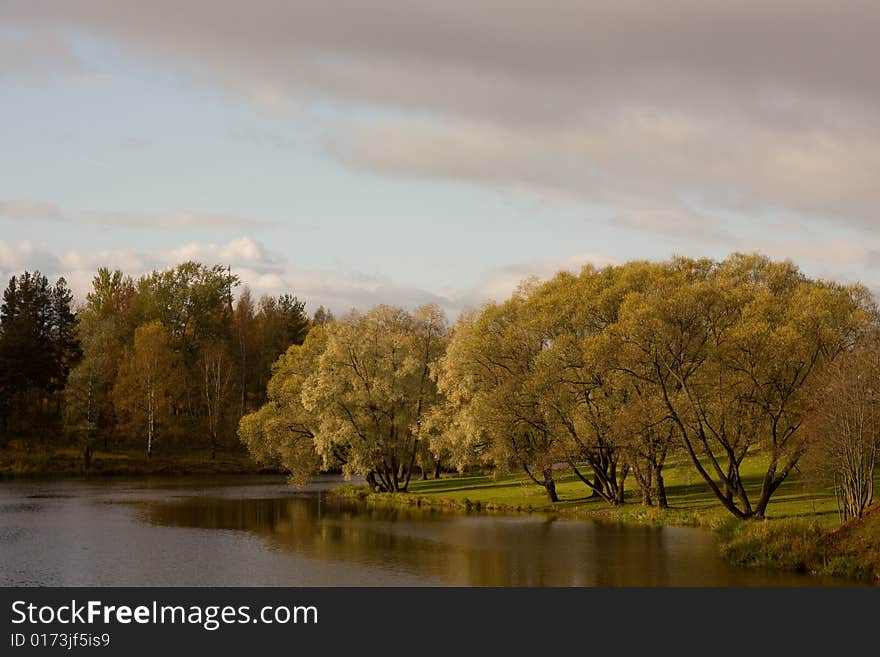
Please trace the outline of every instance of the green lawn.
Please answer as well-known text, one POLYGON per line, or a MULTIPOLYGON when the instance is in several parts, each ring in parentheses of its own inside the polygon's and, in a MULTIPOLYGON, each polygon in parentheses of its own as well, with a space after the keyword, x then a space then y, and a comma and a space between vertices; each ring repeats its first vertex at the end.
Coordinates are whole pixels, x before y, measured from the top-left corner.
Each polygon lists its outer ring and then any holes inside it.
MULTIPOLYGON (((588 488, 574 476, 561 471, 556 490, 561 502, 551 505, 547 500, 546 493, 523 474, 468 476, 447 476, 439 480, 415 481, 410 484, 409 497, 438 502, 442 500, 463 504, 468 503, 490 508, 499 507, 526 510, 578 510, 585 513, 610 514, 624 520, 651 511, 642 506, 639 492, 632 478, 628 479, 627 503, 618 509, 610 510, 608 504, 597 497, 590 498, 588 488)), ((818 523, 823 527, 831 527, 838 523, 837 510, 833 494, 830 490, 809 486, 796 472, 786 480, 775 494, 768 508, 768 518, 805 518, 818 523)), ((730 515, 722 506, 689 461, 682 460, 664 468, 668 500, 672 510, 682 514, 708 516, 708 524, 712 524, 716 516, 720 521, 730 515)), ((743 463, 742 475, 753 501, 758 495, 766 462, 761 457, 752 456, 743 463)))
MULTIPOLYGON (((739 521, 723 507, 689 461, 680 460, 663 469, 670 509, 666 511, 644 506, 634 482, 630 480, 626 504, 614 507, 597 497, 590 497, 587 487, 574 476, 561 471, 557 483, 558 503, 549 504, 545 491, 523 475, 444 476, 441 480, 411 481, 408 493, 392 495, 369 493, 365 487, 344 487, 339 494, 359 496, 378 504, 433 505, 483 511, 539 511, 592 520, 646 524, 679 524, 701 526, 718 530, 721 535, 721 551, 731 562, 744 566, 768 567, 855 578, 863 581, 880 582, 880 508, 876 502, 863 520, 850 522, 840 529, 835 499, 831 490, 813 485, 798 473, 793 473, 777 490, 768 507, 766 522, 739 521)), ((759 492, 767 462, 760 456, 752 456, 744 461, 741 473, 753 504, 759 492)))

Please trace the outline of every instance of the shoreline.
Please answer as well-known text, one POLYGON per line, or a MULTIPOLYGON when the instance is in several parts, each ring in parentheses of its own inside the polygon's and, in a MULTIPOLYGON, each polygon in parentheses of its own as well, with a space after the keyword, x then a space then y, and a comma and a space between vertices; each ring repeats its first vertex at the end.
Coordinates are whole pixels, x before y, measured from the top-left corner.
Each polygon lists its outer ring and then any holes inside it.
MULTIPOLYGON (((555 505, 509 504, 479 498, 479 488, 457 489, 461 491, 472 491, 474 497, 443 497, 435 494, 414 492, 398 493, 375 493, 364 484, 344 484, 331 490, 332 495, 360 500, 371 505, 402 508, 413 507, 471 513, 539 513, 562 518, 602 523, 644 526, 672 526, 701 528, 718 535, 720 555, 733 565, 748 568, 764 568, 843 578, 859 584, 877 586, 880 582, 880 545, 870 537, 880 536, 880 502, 874 502, 863 518, 828 529, 805 517, 771 517, 764 519, 741 520, 718 512, 722 509, 697 510, 672 507, 664 510, 635 503, 612 506, 589 505, 582 500, 564 501, 555 505)), ((455 476, 441 481, 454 482, 455 476)))
POLYGON ((56 447, 50 451, 28 450, 15 442, 11 442, 0 448, 0 481, 36 479, 95 478, 129 476, 247 475, 286 474, 281 469, 262 466, 254 462, 245 451, 220 451, 212 461, 207 450, 198 450, 162 453, 154 453, 151 459, 141 450, 95 450, 90 468, 85 468, 81 452, 73 447, 56 447))

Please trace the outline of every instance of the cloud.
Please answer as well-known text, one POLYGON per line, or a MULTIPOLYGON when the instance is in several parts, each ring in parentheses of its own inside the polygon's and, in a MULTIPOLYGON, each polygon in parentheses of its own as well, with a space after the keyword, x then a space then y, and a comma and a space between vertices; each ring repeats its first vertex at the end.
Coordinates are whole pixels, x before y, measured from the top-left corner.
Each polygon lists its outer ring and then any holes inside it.
POLYGON ((588 263, 600 267, 617 263, 615 259, 601 253, 587 253, 556 259, 541 260, 524 263, 516 263, 494 268, 484 274, 473 288, 465 290, 447 290, 444 295, 449 307, 458 311, 479 306, 486 301, 502 301, 508 298, 522 281, 534 277, 546 281, 560 271, 578 272, 588 263))
POLYGON ((508 297, 521 281, 531 277, 548 279, 561 270, 578 271, 589 262, 600 266, 610 264, 614 260, 601 254, 582 254, 560 259, 511 264, 487 271, 472 289, 432 290, 400 285, 386 278, 374 275, 299 268, 253 239, 243 237, 225 243, 213 244, 189 243, 174 249, 149 252, 137 252, 129 250, 91 251, 71 250, 57 255, 47 245, 28 241, 16 242, 0 241, 0 281, 4 282, 13 274, 36 269, 52 278, 64 276, 79 299, 84 299, 91 287, 92 277, 100 267, 119 269, 136 277, 154 270, 170 267, 187 260, 196 260, 209 265, 218 264, 230 265, 235 274, 258 295, 292 293, 307 302, 307 308, 312 311, 319 305, 331 308, 335 313, 342 314, 354 308, 365 310, 377 304, 391 304, 411 309, 427 303, 438 304, 453 320, 463 309, 476 307, 491 299, 502 300, 508 297))
POLYGON ((272 226, 273 222, 227 215, 185 211, 175 213, 154 215, 108 212, 92 212, 85 215, 86 220, 95 223, 120 227, 141 228, 145 227, 167 229, 194 228, 209 228, 246 229, 260 228, 272 226))
POLYGON ((0 199, 0 219, 23 221, 43 220, 62 221, 71 218, 91 223, 124 228, 145 228, 171 230, 187 228, 242 229, 255 230, 275 226, 274 222, 229 215, 187 211, 181 211, 163 214, 153 214, 114 212, 79 212, 65 209, 54 203, 43 200, 21 199, 0 199))
POLYGON ((37 200, 15 199, 0 200, 0 218, 17 221, 47 220, 60 221, 65 219, 65 213, 60 207, 52 203, 37 200))
POLYGON ((808 133, 750 125, 732 117, 713 118, 630 109, 611 117, 598 117, 577 128, 534 130, 524 133, 502 124, 392 120, 353 123, 327 137, 330 150, 349 166, 390 174, 471 182, 538 195, 557 203, 579 203, 614 208, 629 228, 645 224, 652 230, 663 218, 672 220, 670 231, 686 217, 691 228, 702 223, 700 231, 717 232, 713 213, 701 215, 687 206, 686 198, 698 198, 703 207, 756 214, 773 209, 783 209, 814 220, 835 218, 862 228, 877 225, 880 202, 880 121, 877 133, 847 134, 845 130, 808 133))
MULTIPOLYGON (((783 211, 802 227, 819 223, 869 233, 878 227, 880 200, 880 82, 875 63, 880 60, 880 4, 871 0, 847 0, 830 10, 825 0, 667 0, 557 0, 550 11, 543 3, 497 0, 414 3, 403 0, 221 3, 210 0, 69 0, 63 3, 6 0, 3 17, 11 29, 29 33, 28 45, 35 53, 60 47, 72 33, 108 40, 130 57, 147 59, 202 84, 214 84, 266 111, 281 114, 308 105, 359 110, 358 116, 384 117, 328 125, 325 142, 329 153, 352 168, 386 175, 452 180, 540 198, 552 203, 586 205, 607 210, 619 227, 691 240, 739 241, 737 221, 783 211)), ((215 215, 165 216, 165 227, 224 224, 215 215)), ((30 61, 63 61, 63 48, 58 57, 16 56, 3 63, 7 70, 30 70, 30 61)), ((226 227, 249 229, 239 220, 227 218, 226 227)))

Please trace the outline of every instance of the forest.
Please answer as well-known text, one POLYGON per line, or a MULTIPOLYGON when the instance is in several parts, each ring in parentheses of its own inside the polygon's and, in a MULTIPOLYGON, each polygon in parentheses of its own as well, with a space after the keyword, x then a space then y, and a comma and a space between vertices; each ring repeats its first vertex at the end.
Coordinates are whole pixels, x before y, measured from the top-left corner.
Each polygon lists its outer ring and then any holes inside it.
POLYGON ((38 271, 12 276, 4 292, 0 321, 0 444, 16 441, 25 453, 40 454, 60 445, 74 447, 81 456, 84 469, 89 470, 94 451, 137 451, 150 458, 156 453, 172 459, 184 453, 214 460, 220 451, 242 452, 235 432, 240 417, 263 403, 271 365, 290 345, 301 343, 311 324, 331 318, 321 307, 311 319, 305 315, 304 303, 290 295, 254 297, 247 287, 234 294, 241 282, 224 267, 188 262, 134 279, 120 271, 98 270, 85 300, 77 305, 63 277, 52 283, 38 271))
POLYGON ((438 306, 428 305, 411 310, 384 305, 336 317, 321 306, 309 317, 303 302, 289 294, 255 298, 226 267, 189 262, 135 279, 119 271, 99 270, 83 303, 77 305, 63 278, 53 284, 37 271, 11 277, 0 310, 0 441, 36 453, 61 444, 75 450, 87 472, 97 451, 137 450, 148 459, 190 454, 210 463, 223 453, 246 453, 261 467, 286 471, 295 484, 327 471, 361 476, 375 492, 402 493, 414 479, 439 478, 443 472, 520 473, 555 504, 560 477, 574 478, 588 495, 615 507, 631 501, 662 510, 669 505, 664 476, 669 461, 686 462, 721 507, 737 519, 762 518, 779 487, 795 472, 835 491, 841 520, 861 516, 873 499, 876 458, 880 435, 880 350, 877 308, 867 288, 808 277, 791 261, 776 262, 757 254, 734 254, 721 261, 678 257, 664 262, 637 261, 558 274, 548 281, 524 280, 510 297, 463 312, 453 325, 438 306), (745 485, 745 464, 760 471, 756 485, 745 485))

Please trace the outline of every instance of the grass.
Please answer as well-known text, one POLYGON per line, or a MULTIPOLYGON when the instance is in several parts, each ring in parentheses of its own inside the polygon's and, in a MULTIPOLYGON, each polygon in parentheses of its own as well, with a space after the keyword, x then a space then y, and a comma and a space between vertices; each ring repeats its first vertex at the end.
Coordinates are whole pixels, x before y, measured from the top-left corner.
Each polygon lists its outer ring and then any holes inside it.
MULTIPOLYGON (((768 507, 766 520, 738 521, 724 508, 689 462, 678 461, 663 470, 670 510, 643 506, 633 481, 624 505, 612 507, 598 497, 590 497, 587 487, 574 476, 561 476, 557 483, 558 503, 550 504, 544 491, 523 475, 468 475, 410 482, 409 492, 391 495, 371 493, 365 486, 345 486, 338 494, 360 497, 376 504, 434 506, 480 511, 534 511, 601 521, 641 524, 669 524, 705 527, 720 532, 722 553, 730 561, 743 566, 758 566, 844 576, 862 580, 880 581, 880 511, 869 513, 865 520, 840 528, 835 498, 831 490, 813 488, 796 473, 789 476, 776 492, 768 507)), ((751 456, 744 461, 741 473, 751 500, 757 497, 767 462, 761 456, 751 456)))

